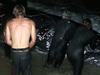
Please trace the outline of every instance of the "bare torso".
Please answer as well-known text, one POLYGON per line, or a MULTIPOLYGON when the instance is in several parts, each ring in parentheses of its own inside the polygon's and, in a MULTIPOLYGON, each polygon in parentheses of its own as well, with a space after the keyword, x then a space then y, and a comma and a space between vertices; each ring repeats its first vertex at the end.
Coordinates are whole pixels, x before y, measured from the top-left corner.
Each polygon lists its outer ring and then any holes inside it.
POLYGON ((25 48, 29 47, 29 41, 31 33, 32 28, 32 24, 30 20, 26 18, 16 18, 12 20, 11 20, 9 24, 10 35, 11 37, 12 45, 11 43, 12 48, 25 48))

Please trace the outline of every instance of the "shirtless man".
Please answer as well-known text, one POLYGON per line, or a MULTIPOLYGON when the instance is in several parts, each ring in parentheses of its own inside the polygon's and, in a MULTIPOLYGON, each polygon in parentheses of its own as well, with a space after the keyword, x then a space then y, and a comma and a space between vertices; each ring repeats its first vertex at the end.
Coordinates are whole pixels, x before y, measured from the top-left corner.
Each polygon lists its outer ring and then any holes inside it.
POLYGON ((21 72, 21 75, 31 75, 31 56, 30 51, 29 49, 33 47, 35 44, 36 38, 36 34, 35 23, 31 20, 25 17, 26 13, 25 15, 25 8, 21 5, 16 5, 13 10, 13 15, 16 17, 12 19, 7 22, 5 32, 4 34, 5 36, 6 43, 11 46, 12 66, 12 75, 20 75, 21 72))

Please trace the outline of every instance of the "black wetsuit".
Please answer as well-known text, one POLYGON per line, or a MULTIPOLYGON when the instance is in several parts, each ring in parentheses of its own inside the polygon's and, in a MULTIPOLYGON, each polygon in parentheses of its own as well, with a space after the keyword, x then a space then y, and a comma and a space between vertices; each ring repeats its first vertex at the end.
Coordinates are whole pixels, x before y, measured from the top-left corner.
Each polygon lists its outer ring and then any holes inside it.
POLYGON ((87 27, 82 26, 78 27, 78 28, 73 37, 68 48, 67 49, 67 55, 69 60, 72 65, 73 71, 73 75, 81 75, 81 72, 83 68, 84 58, 84 47, 92 40, 96 38, 96 35, 94 31, 90 29, 85 28, 87 27))
POLYGON ((29 48, 15 49, 12 48, 11 51, 12 65, 12 75, 21 75, 19 74, 24 75, 32 75, 31 72, 31 54, 29 48))
POLYGON ((55 31, 54 36, 52 40, 52 41, 49 52, 48 51, 47 64, 48 66, 52 66, 53 65, 55 67, 59 67, 62 63, 64 59, 66 53, 66 49, 64 48, 67 48, 67 43, 70 42, 68 41, 72 39, 73 35, 78 27, 79 25, 79 24, 71 20, 62 19, 58 21, 55 27, 55 31))
POLYGON ((93 39, 95 39, 96 35, 94 31, 90 29, 89 29, 82 25, 72 21, 71 20, 68 24, 68 21, 64 20, 66 21, 58 22, 60 23, 56 26, 58 27, 55 27, 55 34, 52 41, 49 52, 48 53, 47 64, 52 65, 55 67, 59 67, 63 61, 66 51, 67 51, 67 55, 69 60, 72 65, 73 69, 73 75, 81 75, 82 67, 83 69, 84 55, 84 47, 93 39), (69 43, 69 46, 67 46, 67 43, 69 43))

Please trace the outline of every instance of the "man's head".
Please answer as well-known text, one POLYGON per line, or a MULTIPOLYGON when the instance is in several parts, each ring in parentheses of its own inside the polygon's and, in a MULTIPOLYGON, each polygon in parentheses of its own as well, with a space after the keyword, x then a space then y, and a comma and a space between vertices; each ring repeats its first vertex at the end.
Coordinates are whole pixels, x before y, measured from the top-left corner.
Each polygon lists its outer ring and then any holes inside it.
POLYGON ((25 16, 26 14, 26 13, 25 9, 23 5, 16 5, 13 10, 13 15, 17 17, 18 16, 25 16))
POLYGON ((89 18, 85 18, 84 20, 83 18, 83 26, 84 24, 87 28, 91 29, 92 28, 92 24, 90 19, 89 18))

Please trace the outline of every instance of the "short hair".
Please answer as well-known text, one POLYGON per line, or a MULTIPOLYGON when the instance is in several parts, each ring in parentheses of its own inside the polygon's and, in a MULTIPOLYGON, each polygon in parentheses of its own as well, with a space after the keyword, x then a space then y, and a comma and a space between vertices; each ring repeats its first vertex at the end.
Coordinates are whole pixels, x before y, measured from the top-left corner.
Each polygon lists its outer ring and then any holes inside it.
POLYGON ((24 6, 22 5, 16 5, 13 10, 13 12, 12 12, 14 16, 21 16, 19 15, 24 16, 26 15, 26 11, 24 6))

